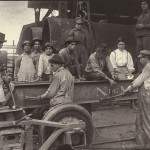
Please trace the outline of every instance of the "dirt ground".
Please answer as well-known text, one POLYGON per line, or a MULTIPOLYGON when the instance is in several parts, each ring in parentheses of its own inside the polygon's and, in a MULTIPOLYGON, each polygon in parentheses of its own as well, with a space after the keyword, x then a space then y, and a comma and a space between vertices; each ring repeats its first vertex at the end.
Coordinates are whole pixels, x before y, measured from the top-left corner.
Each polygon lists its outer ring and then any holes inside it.
POLYGON ((101 107, 100 107, 95 111, 92 114, 93 121, 96 129, 95 132, 94 146, 92 147, 101 148, 130 148, 135 147, 135 127, 136 111, 128 106, 111 107, 111 106, 105 109, 101 107))

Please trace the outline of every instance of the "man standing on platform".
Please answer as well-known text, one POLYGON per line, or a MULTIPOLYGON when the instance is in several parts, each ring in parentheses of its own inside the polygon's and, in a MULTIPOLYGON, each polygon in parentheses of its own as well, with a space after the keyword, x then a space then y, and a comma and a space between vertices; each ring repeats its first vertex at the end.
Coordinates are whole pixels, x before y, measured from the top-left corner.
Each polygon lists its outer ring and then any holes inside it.
MULTIPOLYGON (((137 46, 136 50, 137 48, 137 53, 136 55, 138 56, 141 50, 146 49, 146 50, 150 50, 150 13, 148 0, 142 0, 141 4, 142 12, 140 16, 139 15, 138 20, 136 26, 136 40, 137 46)), ((141 64, 138 64, 138 70, 140 71, 142 67, 141 64)))

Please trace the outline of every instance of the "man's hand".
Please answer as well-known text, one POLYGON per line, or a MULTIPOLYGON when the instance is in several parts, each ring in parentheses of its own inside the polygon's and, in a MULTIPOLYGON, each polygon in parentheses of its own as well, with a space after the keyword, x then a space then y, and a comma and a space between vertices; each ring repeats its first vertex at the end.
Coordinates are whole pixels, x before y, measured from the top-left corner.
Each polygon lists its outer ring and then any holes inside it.
POLYGON ((111 86, 115 84, 117 83, 113 80, 111 78, 110 80, 109 78, 109 82, 111 86))
POLYGON ((36 99, 41 100, 42 99, 41 96, 42 95, 36 97, 38 98, 36 99))
POLYGON ((38 78, 32 81, 35 82, 41 81, 41 77, 36 77, 38 78))
POLYGON ((137 24, 136 27, 137 29, 141 29, 145 26, 142 24, 137 24))
POLYGON ((85 81, 86 79, 82 77, 79 77, 80 82, 81 81, 85 81))

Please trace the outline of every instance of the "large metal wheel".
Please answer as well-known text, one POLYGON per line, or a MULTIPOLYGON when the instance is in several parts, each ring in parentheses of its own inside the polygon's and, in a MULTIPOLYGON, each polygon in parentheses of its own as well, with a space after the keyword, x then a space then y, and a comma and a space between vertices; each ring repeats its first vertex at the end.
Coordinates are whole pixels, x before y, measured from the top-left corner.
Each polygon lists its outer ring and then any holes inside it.
MULTIPOLYGON (((86 147, 90 147, 92 144, 94 137, 94 127, 91 116, 90 115, 86 109, 85 109, 81 106, 73 104, 65 104, 63 105, 59 105, 52 108, 47 112, 43 118, 43 120, 48 121, 63 122, 70 123, 68 122, 73 122, 78 123, 80 119, 81 120, 86 124, 86 126, 84 130, 86 134, 86 139, 87 143, 86 147)), ((45 142, 46 140, 52 133, 55 129, 53 128, 42 126, 40 129, 40 136, 41 144, 45 142)), ((73 142, 78 142, 77 138, 75 138, 73 142)))

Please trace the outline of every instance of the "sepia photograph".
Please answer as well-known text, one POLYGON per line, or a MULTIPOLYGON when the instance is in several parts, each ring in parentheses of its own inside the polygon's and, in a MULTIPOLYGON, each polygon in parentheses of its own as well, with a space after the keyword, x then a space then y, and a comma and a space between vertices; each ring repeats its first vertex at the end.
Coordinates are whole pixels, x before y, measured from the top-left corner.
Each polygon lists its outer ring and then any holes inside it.
POLYGON ((0 150, 118 150, 150 150, 150 0, 83 0, 79 1, 73 0, 38 0, 36 1, 0 1, 0 18, 1 22, 0 29, 0 150))

